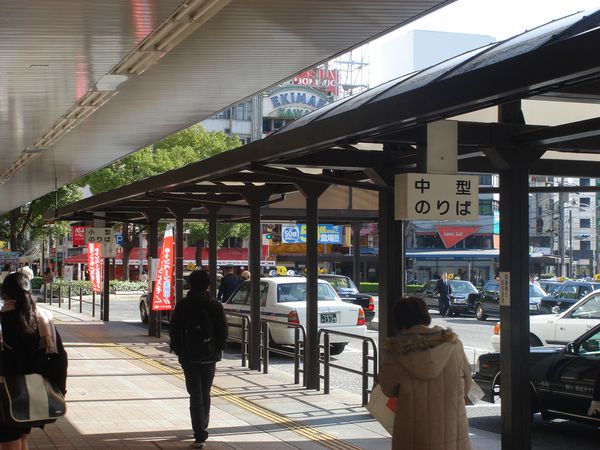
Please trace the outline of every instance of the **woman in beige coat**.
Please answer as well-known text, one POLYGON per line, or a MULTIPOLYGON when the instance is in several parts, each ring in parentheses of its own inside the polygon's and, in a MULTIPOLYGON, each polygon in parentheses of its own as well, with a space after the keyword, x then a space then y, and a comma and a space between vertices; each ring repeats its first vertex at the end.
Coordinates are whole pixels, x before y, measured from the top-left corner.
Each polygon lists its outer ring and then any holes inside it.
POLYGON ((382 364, 378 379, 382 390, 387 396, 398 396, 392 440, 392 450, 470 450, 471 446, 468 434, 468 425, 465 406, 465 397, 471 384, 470 367, 459 339, 452 331, 436 326, 430 327, 431 319, 424 301, 418 298, 406 298, 397 303, 394 314, 399 334, 387 340, 382 355, 382 364))

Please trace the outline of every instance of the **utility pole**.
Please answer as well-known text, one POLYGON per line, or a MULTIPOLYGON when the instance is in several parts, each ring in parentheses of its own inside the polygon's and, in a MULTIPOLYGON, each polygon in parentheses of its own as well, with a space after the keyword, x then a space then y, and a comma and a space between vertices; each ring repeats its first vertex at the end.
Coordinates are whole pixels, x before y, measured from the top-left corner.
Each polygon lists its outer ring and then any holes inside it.
MULTIPOLYGON (((559 191, 559 232, 558 237, 559 241, 558 243, 560 259, 559 276, 564 276, 565 260, 565 255, 564 232, 564 193, 559 191)), ((561 178, 560 186, 563 186, 563 181, 561 178)))
POLYGON ((572 212, 572 207, 570 207, 569 210, 569 272, 566 276, 572 276, 573 274, 573 233, 572 212))

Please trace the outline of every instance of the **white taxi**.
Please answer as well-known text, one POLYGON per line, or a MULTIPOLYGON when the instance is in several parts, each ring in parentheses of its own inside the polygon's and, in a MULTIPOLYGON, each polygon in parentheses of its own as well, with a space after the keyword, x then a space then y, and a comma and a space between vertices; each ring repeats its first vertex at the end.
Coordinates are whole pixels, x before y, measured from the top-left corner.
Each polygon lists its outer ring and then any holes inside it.
MULTIPOLYGON (((530 317, 530 346, 555 345, 565 345, 574 340, 600 323, 600 289, 589 294, 563 313, 539 315, 530 317)), ((494 333, 491 339, 491 344, 495 351, 500 351, 500 322, 494 328, 494 333)))
MULTIPOLYGON (((294 329, 287 324, 300 324, 306 327, 306 277, 274 277, 272 278, 261 278, 260 286, 261 318, 275 320, 282 323, 282 325, 270 323, 270 338, 275 345, 294 345, 294 329)), ((329 283, 323 280, 318 280, 318 321, 319 327, 362 336, 366 335, 365 315, 364 311, 360 306, 343 302, 329 283)), ((250 314, 250 281, 246 281, 237 289, 223 306, 226 312, 250 314)), ((330 338, 330 351, 333 355, 342 353, 348 342, 348 338, 332 334, 330 338)), ((233 316, 228 317, 230 335, 237 336, 241 335, 240 318, 233 316)))

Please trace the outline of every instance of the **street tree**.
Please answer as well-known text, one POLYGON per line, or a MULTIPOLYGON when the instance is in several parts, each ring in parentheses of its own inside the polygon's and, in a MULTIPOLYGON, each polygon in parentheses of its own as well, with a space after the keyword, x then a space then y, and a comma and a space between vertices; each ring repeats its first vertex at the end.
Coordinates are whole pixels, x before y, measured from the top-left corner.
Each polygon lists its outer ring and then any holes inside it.
MULTIPOLYGON (((242 142, 236 137, 230 137, 221 132, 207 132, 202 126, 198 124, 178 132, 156 143, 152 146, 143 148, 138 151, 99 170, 91 173, 79 180, 78 184, 83 187, 87 185, 93 195, 109 191, 145 178, 163 173, 210 157, 222 152, 239 146, 242 142)), ((128 267, 131 251, 139 242, 139 237, 145 227, 134 224, 124 223, 120 225, 123 238, 123 267, 128 267)), ((124 270, 124 278, 129 280, 129 270, 124 270)))

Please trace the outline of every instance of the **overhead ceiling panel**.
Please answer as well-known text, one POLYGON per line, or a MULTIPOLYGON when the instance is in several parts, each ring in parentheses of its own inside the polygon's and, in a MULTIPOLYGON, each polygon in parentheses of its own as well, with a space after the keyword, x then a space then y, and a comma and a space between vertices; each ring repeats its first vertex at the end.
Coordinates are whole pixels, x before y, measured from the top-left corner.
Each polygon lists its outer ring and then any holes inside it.
MULTIPOLYGON (((296 73, 448 2, 436 0, 386 1, 316 1, 234 0, 142 75, 132 76, 119 87, 119 93, 40 156, 10 178, 0 189, 4 200, 0 213, 6 212, 126 155, 175 131, 202 120, 243 98, 260 91, 296 73)), ((99 2, 64 0, 60 2, 11 0, 0 3, 0 170, 5 170, 104 76, 110 71, 181 4, 179 0, 106 0, 99 2)))

